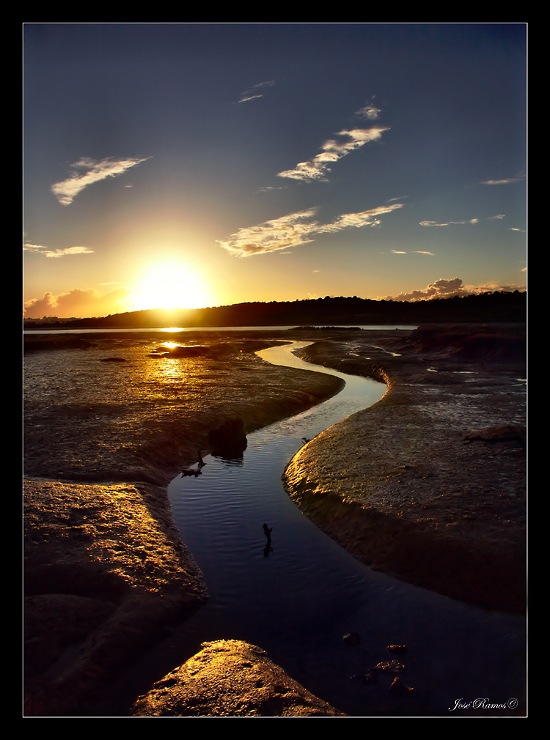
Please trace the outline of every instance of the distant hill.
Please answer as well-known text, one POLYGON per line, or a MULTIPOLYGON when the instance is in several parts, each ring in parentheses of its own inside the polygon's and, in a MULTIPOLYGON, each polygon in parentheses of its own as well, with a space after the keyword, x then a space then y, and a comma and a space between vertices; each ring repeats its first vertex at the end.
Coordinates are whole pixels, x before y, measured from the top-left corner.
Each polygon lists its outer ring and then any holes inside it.
MULTIPOLYGON (((524 322, 526 318, 526 292, 507 292, 501 291, 458 297, 411 302, 401 301, 362 299, 357 297, 329 297, 288 302, 254 302, 198 309, 165 310, 159 309, 129 312, 94 318, 50 320, 46 325, 48 329, 65 328, 153 328, 171 326, 194 327, 266 326, 331 325, 407 324, 480 322, 484 323, 513 322, 524 322)), ((44 328, 44 324, 39 321, 25 320, 25 328, 44 328)))

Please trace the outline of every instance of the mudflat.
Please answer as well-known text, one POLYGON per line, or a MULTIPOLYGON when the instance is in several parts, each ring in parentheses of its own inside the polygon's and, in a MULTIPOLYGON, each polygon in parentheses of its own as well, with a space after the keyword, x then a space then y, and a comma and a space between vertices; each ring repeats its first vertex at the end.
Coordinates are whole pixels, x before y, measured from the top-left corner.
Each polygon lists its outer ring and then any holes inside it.
MULTIPOLYGON (((244 434, 315 404, 339 391, 340 382, 331 376, 271 366, 258 359, 255 351, 278 341, 311 340, 303 358, 353 374, 376 376, 388 383, 388 392, 378 404, 325 431, 302 448, 284 473, 285 484, 295 503, 318 525, 362 561, 401 578, 466 601, 517 613, 525 610, 525 327, 519 325, 461 326, 423 327, 414 332, 298 329, 286 332, 199 332, 159 339, 159 333, 30 337, 26 343, 25 394, 25 714, 30 715, 93 715, 95 700, 136 652, 163 637, 166 629, 197 611, 208 597, 208 586, 173 524, 166 491, 167 483, 182 470, 191 473, 211 446, 212 432, 228 421, 239 423, 244 434)), ((254 646, 247 648, 247 662, 264 666, 264 676, 277 674, 254 646)), ((237 644, 224 647, 227 665, 239 664, 226 654, 243 650, 237 644)), ((218 649, 205 652, 200 660, 219 660, 218 649)), ((178 681, 166 681, 162 691, 178 691, 178 681)), ((294 712, 307 714, 309 698, 294 712)), ((283 701, 281 713, 293 712, 283 701)), ((256 712, 250 699, 246 712, 256 712)))
POLYGON ((389 389, 378 403, 325 431, 300 450, 285 470, 284 483, 293 500, 314 522, 362 562, 414 584, 491 609, 523 614, 526 607, 526 458, 525 331, 523 326, 424 326, 406 337, 363 332, 351 341, 318 343, 304 350, 303 358, 351 373, 384 375, 389 389))
POLYGON ((244 434, 310 407, 340 390, 341 382, 321 373, 299 372, 266 364, 254 352, 276 342, 232 334, 230 338, 212 333, 159 338, 158 332, 136 335, 55 335, 26 337, 25 378, 24 583, 25 715, 89 714, 114 675, 141 651, 164 637, 169 626, 192 615, 208 598, 207 584, 174 525, 166 489, 169 481, 182 471, 195 470, 201 456, 211 451, 212 433, 227 423, 244 434))

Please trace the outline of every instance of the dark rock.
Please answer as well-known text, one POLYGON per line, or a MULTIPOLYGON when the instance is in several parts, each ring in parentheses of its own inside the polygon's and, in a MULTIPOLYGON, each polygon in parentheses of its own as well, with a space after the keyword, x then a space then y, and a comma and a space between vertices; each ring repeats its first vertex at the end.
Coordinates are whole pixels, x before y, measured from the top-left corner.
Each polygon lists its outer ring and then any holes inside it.
POLYGON ((397 660, 393 660, 388 662, 381 662, 377 664, 376 668, 381 671, 387 673, 401 673, 405 670, 405 666, 397 660))
POLYGON ((386 647, 387 652, 392 652, 398 654, 405 654, 407 650, 406 645, 402 644, 403 645, 395 644, 391 644, 386 647))
POLYGON ((398 695, 407 695, 414 691, 413 687, 408 687, 400 678, 396 677, 392 682, 389 688, 390 691, 398 695))
POLYGON ((237 418, 225 422, 218 428, 210 431, 208 435, 211 451, 214 456, 221 457, 229 459, 242 458, 247 445, 247 440, 242 420, 237 418))
POLYGON ((348 633, 343 636, 343 641, 348 645, 357 645, 361 643, 361 639, 360 635, 356 632, 351 632, 353 633, 348 633))
POLYGON ((524 448, 526 444, 526 430, 524 426, 518 425, 501 425, 503 426, 489 427, 468 433, 464 437, 464 442, 469 443, 473 441, 479 441, 488 443, 503 442, 515 442, 524 448))

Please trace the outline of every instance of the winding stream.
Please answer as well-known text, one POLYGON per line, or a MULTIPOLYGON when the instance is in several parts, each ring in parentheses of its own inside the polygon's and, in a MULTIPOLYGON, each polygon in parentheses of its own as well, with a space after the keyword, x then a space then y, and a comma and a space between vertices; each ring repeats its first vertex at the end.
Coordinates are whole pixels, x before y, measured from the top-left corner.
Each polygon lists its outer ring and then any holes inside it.
POLYGON ((285 466, 302 444, 329 426, 378 401, 387 389, 383 384, 304 363, 293 354, 303 343, 261 351, 260 356, 269 362, 334 374, 346 381, 344 389, 333 398, 305 412, 250 434, 243 461, 230 461, 208 456, 199 477, 177 477, 168 489, 176 525, 205 576, 211 600, 165 642, 166 673, 198 651, 203 640, 244 639, 265 649, 273 660, 315 694, 352 716, 452 716, 491 715, 487 703, 511 704, 511 711, 495 710, 496 715, 524 712, 525 620, 472 607, 407 584, 365 567, 314 526, 289 499, 280 480, 285 466), (365 673, 377 662, 399 657, 386 652, 387 644, 407 644, 407 654, 400 659, 407 667, 400 678, 415 691, 399 698, 387 690, 393 676, 382 675, 374 685, 350 677, 365 673), (456 701, 469 702, 486 699, 479 709, 453 709, 456 701), (356 631, 361 635, 361 644, 351 647, 342 640, 344 634, 356 631), (261 526, 265 521, 272 528, 271 549, 261 526))

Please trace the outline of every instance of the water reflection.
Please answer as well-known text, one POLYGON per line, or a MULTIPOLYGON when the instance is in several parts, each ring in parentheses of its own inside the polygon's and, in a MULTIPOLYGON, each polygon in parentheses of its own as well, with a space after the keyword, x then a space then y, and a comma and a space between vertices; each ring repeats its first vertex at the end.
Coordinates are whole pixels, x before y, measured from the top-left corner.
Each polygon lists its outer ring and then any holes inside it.
MULTIPOLYGON (((313 692, 352 715, 367 716, 404 713, 446 716, 455 698, 469 692, 476 696, 522 695, 524 652, 524 622, 520 619, 490 613, 414 587, 362 566, 316 527, 293 505, 283 488, 280 477, 287 462, 304 443, 333 423, 377 401, 386 390, 381 383, 328 371, 345 379, 347 385, 339 395, 308 411, 250 434, 245 457, 239 461, 208 457, 200 478, 175 479, 169 490, 174 517, 183 537, 206 577, 210 595, 209 604, 184 625, 181 637, 188 657, 198 650, 202 641, 221 639, 245 639, 267 650, 272 658, 313 692), (407 705, 401 705, 385 690, 350 681, 348 676, 364 672, 384 657, 386 644, 411 645, 409 663, 413 668, 408 677, 415 687, 414 697, 406 697, 407 705), (342 636, 354 630, 367 638, 357 648, 342 647, 342 636)), ((274 363, 313 369, 283 347, 259 353, 274 363)))

